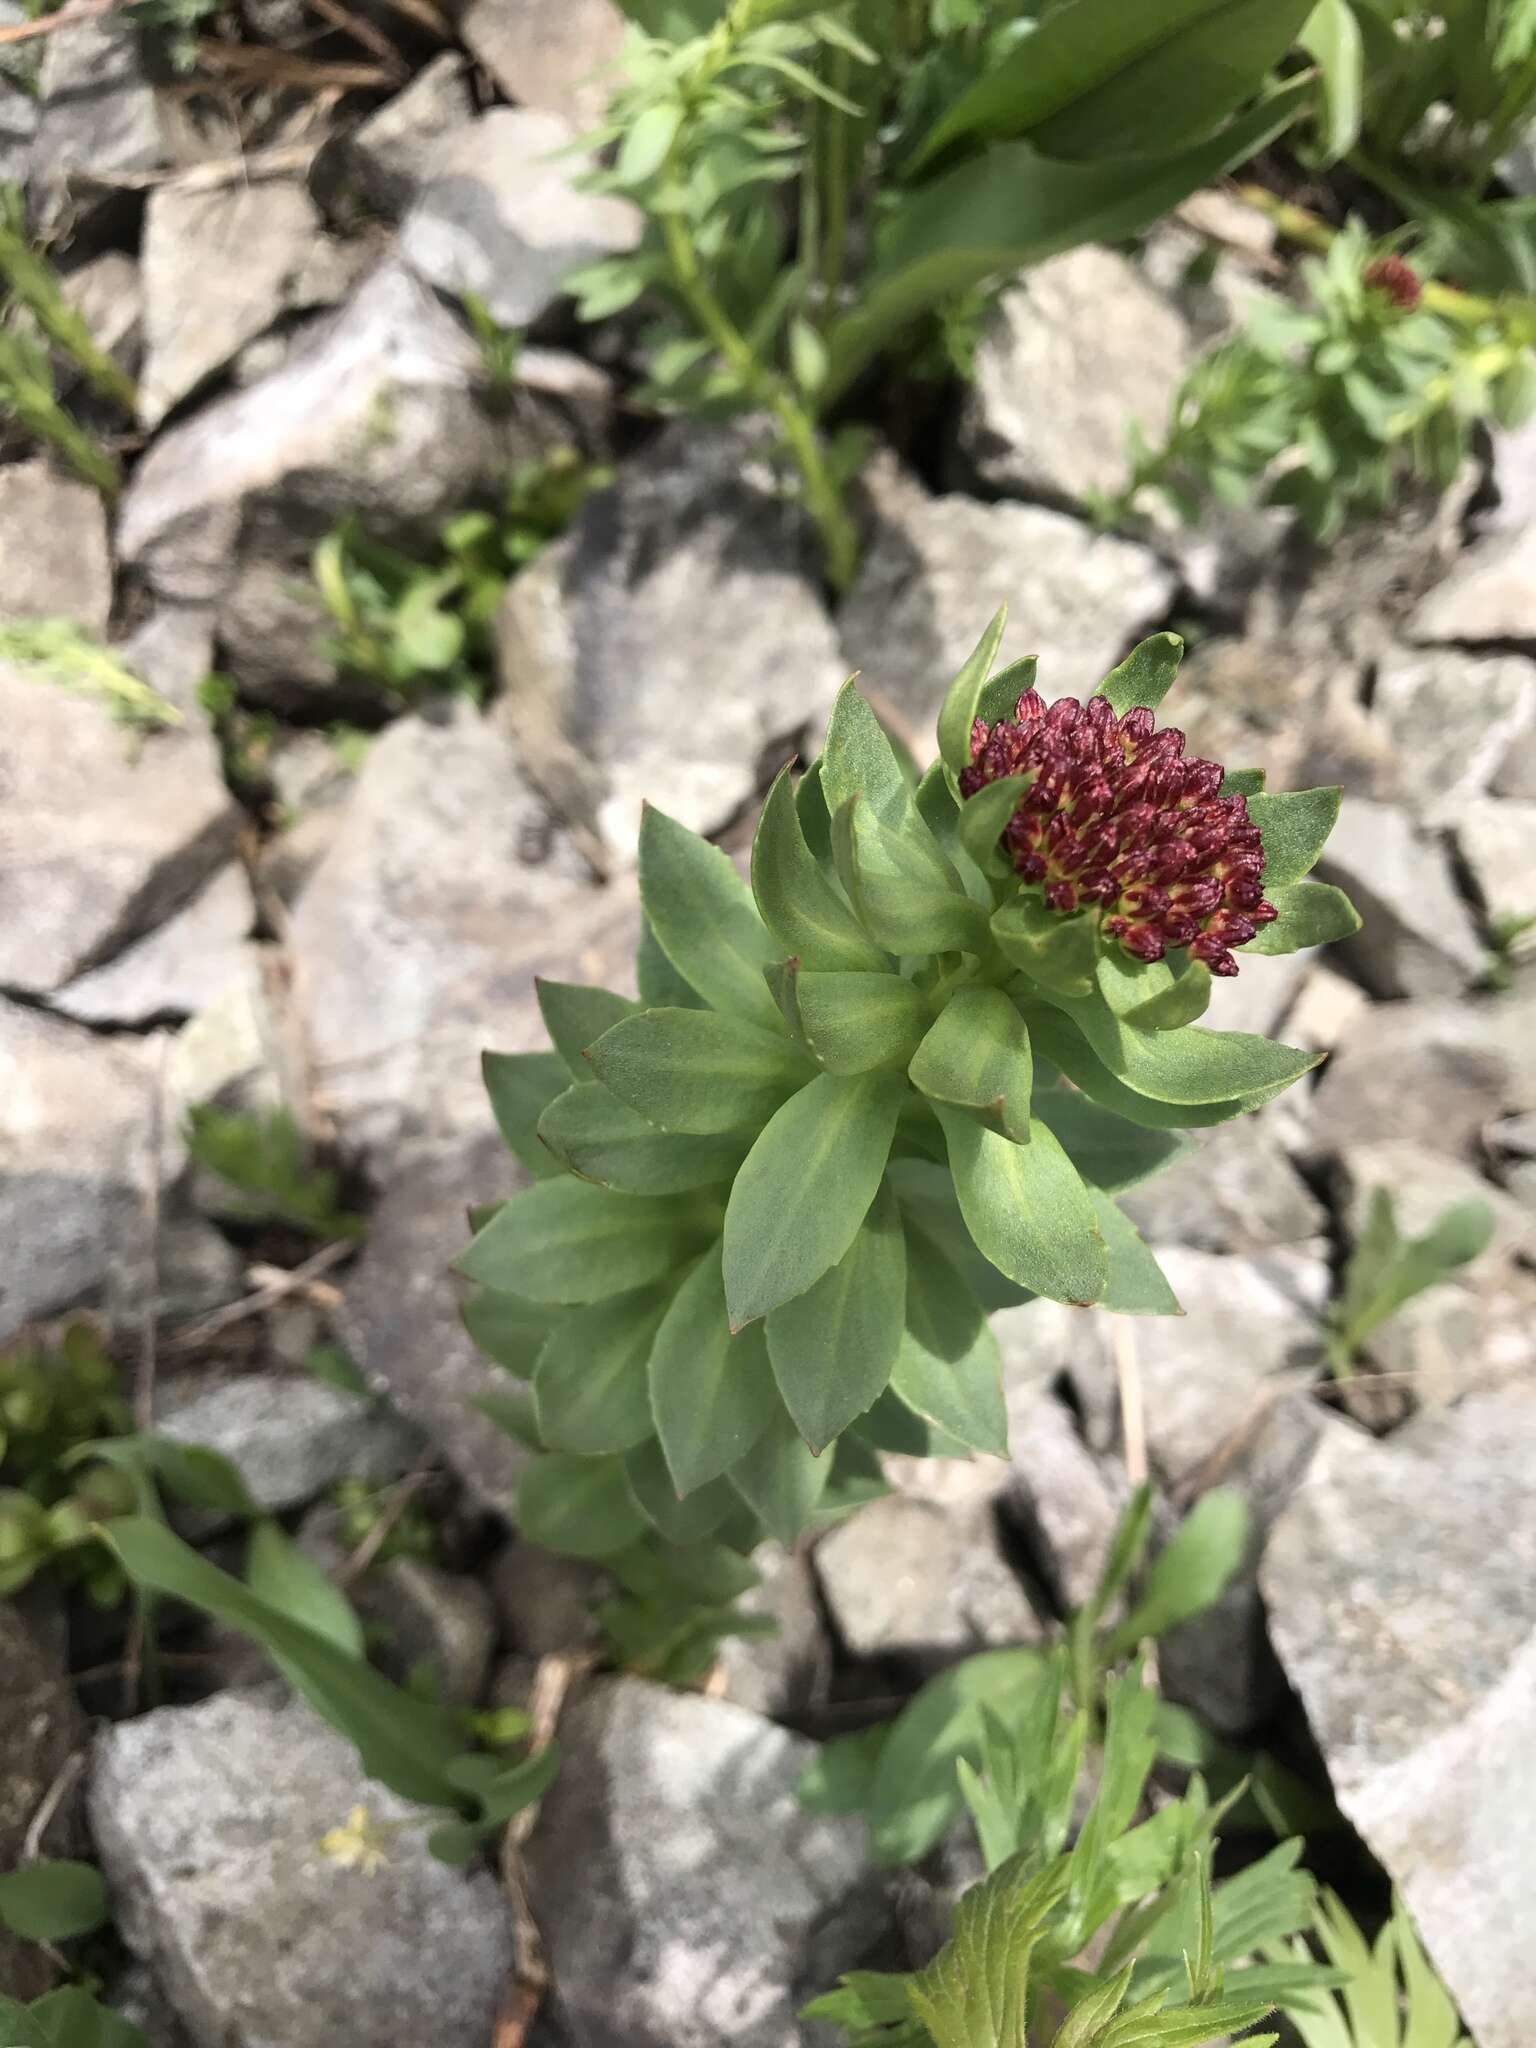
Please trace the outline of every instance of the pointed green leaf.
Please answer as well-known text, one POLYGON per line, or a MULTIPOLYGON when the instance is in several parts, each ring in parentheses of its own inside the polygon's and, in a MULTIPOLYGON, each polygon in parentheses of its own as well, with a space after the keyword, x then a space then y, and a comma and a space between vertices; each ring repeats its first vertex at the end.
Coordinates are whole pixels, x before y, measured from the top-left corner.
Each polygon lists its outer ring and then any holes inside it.
POLYGON ((702 1136, 758 1130, 777 1107, 810 1077, 811 1067, 779 1031, 770 1033, 742 1020, 710 1011, 655 1009, 616 1026, 591 1048, 590 1070, 610 1092, 662 1130, 702 1136))
POLYGON ((800 1021, 811 1053, 829 1073, 858 1074, 882 1068, 904 1068, 930 1025, 930 1006, 913 984, 895 973, 823 973, 803 971, 795 978, 800 1021))
POLYGON ((966 893, 959 876, 914 808, 900 831, 882 826, 865 801, 855 795, 833 815, 833 848, 841 877, 863 927, 877 943, 895 955, 958 950, 979 951, 986 939, 986 911, 966 893))
POLYGON ((862 797, 872 816, 887 827, 899 828, 913 809, 912 789, 896 751, 875 714, 851 680, 842 689, 835 703, 820 763, 819 784, 830 819, 857 795, 862 797))
POLYGON ((500 1134, 511 1152, 535 1178, 550 1178, 560 1173, 560 1165, 537 1139, 537 1121, 548 1104, 569 1085, 569 1073, 562 1058, 555 1052, 508 1054, 487 1051, 481 1056, 484 1081, 500 1134))
POLYGON ((1002 778, 983 787, 961 803, 958 828, 961 845, 984 875, 1001 877, 1014 871, 1000 842, 1001 834, 1036 778, 1032 771, 1002 778))
POLYGON ((653 1437, 630 1450, 625 1459, 626 1472, 633 1492, 650 1521, 666 1542, 691 1546, 714 1532, 739 1505, 738 1496, 723 1477, 694 1491, 685 1499, 679 1499, 660 1441, 653 1437))
POLYGON ((659 810, 647 805, 641 826, 639 856, 640 889, 646 915, 661 949, 684 980, 718 1010, 737 1015, 775 1033, 779 1028, 778 1012, 763 980, 763 969, 779 956, 747 887, 726 855, 659 810))
POLYGON ((1264 1104, 1292 1084, 1288 1079, 1248 1097, 1230 1098, 1203 1104, 1168 1104, 1132 1089, 1110 1071, 1063 1012, 1044 1003, 1027 1003, 1021 1007, 1039 1057, 1047 1058, 1097 1106, 1134 1125, 1153 1131, 1179 1131, 1206 1127, 1228 1121, 1264 1104))
POLYGON ((1232 1099, 1257 1097, 1288 1085, 1317 1065, 1320 1055, 1289 1048, 1253 1034, 1209 1030, 1199 1026, 1156 1032, 1141 1031, 1116 1018, 1103 1002, 1056 998, 1057 1005, 1077 1026, 1102 1063, 1136 1092, 1174 1105, 1204 1105, 1232 1099))
POLYGON ((970 763, 972 727, 977 714, 977 706, 1006 627, 1007 605, 1000 607, 949 688, 939 712, 937 731, 941 760, 954 778, 970 763))
POLYGON ((1109 1265, 1109 1281, 1100 1305, 1110 1312, 1138 1315, 1176 1315, 1182 1313, 1177 1298, 1136 1226, 1101 1189, 1093 1188, 1092 1193, 1098 1225, 1105 1242, 1109 1265))
POLYGON ((53 1943, 94 1931, 110 1919, 111 1909, 104 1881, 92 1865, 77 1861, 44 1859, 0 1875, 0 1924, 24 1940, 53 1943))
POLYGON ((821 762, 819 758, 806 769, 795 792, 796 814, 808 849, 818 862, 831 861, 830 815, 822 779, 821 762))
POLYGON ((1122 1019, 1166 994, 1174 985, 1173 965, 1166 960, 1153 962, 1136 959, 1122 950, 1116 943, 1105 944, 1097 964, 1095 977, 1098 990, 1113 1013, 1122 1019))
POLYGON ((671 1195, 730 1181, 746 1152, 745 1136, 703 1136, 666 1133, 599 1083, 590 1079, 570 1088, 545 1109, 538 1126, 540 1140, 573 1174, 608 1188, 644 1196, 671 1195))
POLYGON ((671 1289, 658 1284, 581 1307, 561 1319, 539 1355, 533 1381, 537 1425, 542 1440, 552 1450, 596 1455, 625 1451, 653 1435, 647 1367, 653 1342, 671 1298, 671 1289))
POLYGON ((262 1519, 252 1526, 247 1544, 245 1578, 252 1592, 263 1601, 322 1636, 351 1657, 362 1660, 365 1654, 364 1633, 360 1620, 340 1587, 274 1522, 262 1519))
POLYGON ((1230 1488, 1217 1488, 1204 1494, 1154 1561, 1141 1594, 1130 1613, 1110 1637, 1109 1654, 1113 1660, 1131 1654, 1139 1642, 1155 1637, 1213 1607, 1245 1559, 1250 1542, 1251 1514, 1241 1494, 1230 1488))
POLYGON ((1006 1277, 1048 1298, 1084 1306, 1101 1299, 1108 1283, 1107 1256, 1089 1191, 1049 1127, 1037 1121, 1027 1144, 1016 1145, 961 1113, 940 1107, 938 1114, 944 1129, 960 1207, 968 1229, 979 1250, 1006 1277))
POLYGON ((1071 1880, 1071 1868, 1063 1859, 1034 1877, 1026 1876, 1027 1864, 1020 1857, 966 1893, 956 1911, 954 1936, 929 1966, 910 1981, 909 1996, 938 2048, 1027 2048, 1025 2025, 1028 2006, 1030 1962, 1049 1917, 1071 1880))
POLYGON ((1011 1001, 997 988, 971 987, 957 991, 919 1045, 908 1070, 912 1084, 933 1101, 977 1112, 988 1125, 1018 1143, 1029 1141, 1033 1068, 1029 1032, 1011 1001))
POLYGON ((775 1379, 789 1415, 812 1450, 820 1451, 876 1401, 889 1381, 903 1334, 906 1254, 898 1208, 889 1190, 882 1186, 845 1255, 805 1293, 774 1308, 766 1319, 766 1339, 775 1379))
POLYGON ((473 1342, 496 1363, 520 1378, 530 1378, 538 1355, 560 1311, 499 1290, 479 1286, 463 1301, 462 1319, 473 1342))
POLYGON ((727 1316, 720 1246, 707 1251, 679 1289, 656 1337, 649 1368, 652 1410, 660 1440, 678 1493, 685 1498, 739 1461, 781 1406, 760 1328, 732 1336, 727 1316))
POLYGON ((705 1008, 704 1000, 680 975, 662 950, 648 919, 642 915, 641 934, 636 957, 637 982, 642 1005, 647 1008, 705 1008))
POLYGON ((597 1457, 551 1452, 536 1456, 519 1479, 515 1518, 520 1534, 541 1547, 571 1557, 603 1558, 617 1555, 637 1540, 648 1526, 644 1515, 629 1486, 623 1460, 616 1456, 597 1457))
POLYGON ((1189 1149, 1187 1143, 1174 1133, 1137 1127, 1076 1090, 1057 1088, 1040 1091, 1035 1100, 1036 1115, 1054 1131, 1085 1181, 1111 1194, 1125 1191, 1171 1165, 1189 1149))
POLYGON ((1175 1029, 1197 1021, 1206 1013, 1211 999, 1213 979, 1209 969, 1200 961, 1190 959, 1173 981, 1163 990, 1152 994, 1126 1013, 1126 1020, 1138 1029, 1155 1030, 1175 1029))
POLYGON ((758 907, 774 938, 807 969, 888 971, 890 962, 864 933, 848 904, 806 845, 786 768, 776 780, 765 804, 753 845, 752 884, 758 907))
POLYGON ((1008 1420, 1002 1385, 1002 1359, 997 1339, 984 1319, 978 1319, 972 1341, 959 1357, 942 1357, 911 1327, 904 1333, 890 1385, 902 1402, 963 1446, 993 1455, 1007 1456, 1008 1420))
POLYGON ((889 1153, 905 1093, 904 1083, 882 1074, 846 1077, 823 1073, 778 1110, 757 1139, 731 1190, 724 1231, 724 1277, 732 1324, 739 1328, 807 1290, 846 1254, 876 1195, 889 1153))
POLYGON ((1266 882, 1266 895, 1279 914, 1274 922, 1260 927, 1254 938, 1240 950, 1239 959, 1246 954, 1269 956, 1286 954, 1346 938, 1361 928, 1361 918, 1343 891, 1330 884, 1306 881, 1269 888, 1266 882))
POLYGON ((991 932, 1003 956, 1027 975, 1036 986, 1053 996, 1084 997, 1092 991, 1100 949, 1099 920, 1096 912, 1082 911, 1070 916, 1057 913, 1036 896, 1019 896, 1003 904, 992 917, 991 932))
POLYGON ((90 1992, 77 1985, 56 1990, 24 2006, 0 1993, 0 2036, 9 2048, 150 2048, 144 2033, 130 2021, 100 2004, 90 1992))
POLYGON ((505 1204, 474 1238, 458 1262, 458 1270, 471 1280, 544 1303, 584 1303, 645 1285, 677 1267, 703 1240, 696 1205, 685 1198, 653 1198, 621 1194, 573 1178, 542 1182, 505 1204))
POLYGON ((1316 864, 1336 823, 1343 793, 1339 787, 1321 787, 1305 791, 1255 795, 1247 799, 1248 816, 1261 833, 1265 854, 1264 884, 1267 897, 1273 889, 1300 881, 1316 864))
POLYGON ((612 1025, 637 1012, 641 1005, 604 989, 535 978, 535 988, 541 1012, 551 1040, 573 1079, 579 1083, 588 1081, 592 1076, 584 1058, 585 1050, 612 1025))
POLYGON ((830 1454, 814 1455, 785 1411, 779 1408, 755 1444, 727 1475, 732 1486, 762 1521, 769 1533, 786 1546, 793 1545, 810 1521, 828 1483, 832 1465, 830 1454))
POLYGON ((1250 797, 1264 791, 1267 772, 1261 768, 1249 769, 1233 769, 1227 771, 1217 793, 1223 797, 1241 794, 1250 797))
POLYGON ((1176 679, 1184 652, 1184 642, 1177 634, 1163 632, 1144 640, 1099 685, 1093 695, 1105 697, 1118 718, 1136 707, 1156 712, 1176 679))
POLYGON ((1029 656, 1018 660, 992 675, 984 685, 977 706, 977 716, 989 726, 1000 720, 1016 718, 1018 700, 1037 685, 1038 656, 1029 656))

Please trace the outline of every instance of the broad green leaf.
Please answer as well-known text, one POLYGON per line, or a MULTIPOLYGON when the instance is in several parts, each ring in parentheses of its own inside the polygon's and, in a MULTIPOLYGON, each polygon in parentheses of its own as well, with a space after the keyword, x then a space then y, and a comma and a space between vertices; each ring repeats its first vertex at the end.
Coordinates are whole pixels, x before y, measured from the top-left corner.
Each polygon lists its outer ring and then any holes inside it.
POLYGON ((1119 1019, 1102 1002, 1057 997, 1056 1005, 1074 1022, 1104 1065, 1136 1092, 1174 1105, 1191 1106, 1263 1096, 1291 1083, 1318 1064, 1319 1055, 1290 1048, 1252 1034, 1210 1030, 1199 1026, 1156 1032, 1141 1031, 1119 1019))
POLYGON ((445 1775, 446 1766, 464 1748, 459 1716, 396 1688, 373 1669, 267 1603, 184 1544, 164 1525, 148 1518, 126 1517, 105 1524, 103 1536, 131 1580, 142 1589, 185 1601, 252 1638, 265 1649, 296 1690, 358 1749, 364 1771, 405 1798, 424 1805, 455 1807, 459 1798, 445 1775))
POLYGON ((842 689, 834 705, 826 741, 819 765, 819 784, 830 820, 856 796, 862 797, 872 816, 888 828, 900 828, 913 809, 912 791, 893 744, 851 679, 842 689))
POLYGON ((730 1181, 746 1152, 746 1138, 732 1135, 700 1136, 665 1132, 599 1083, 589 1080, 565 1090, 542 1114, 538 1127, 540 1140, 573 1174, 608 1188, 643 1196, 673 1195, 730 1181))
POLYGON ((533 1381, 537 1425, 542 1441, 553 1450, 596 1455, 625 1451, 653 1435, 647 1371, 652 1345, 671 1298, 671 1290, 662 1284, 582 1306, 560 1320, 539 1355, 533 1381))
POLYGON ((1167 994, 1174 985, 1173 966, 1167 961, 1143 961, 1132 957, 1115 944, 1107 944, 1098 960, 1095 977, 1098 990, 1116 1017, 1124 1018, 1167 994))
POLYGON ((514 1389, 495 1389, 472 1400, 471 1405, 514 1441, 531 1450, 540 1451, 546 1448, 538 1431, 531 1389, 518 1388, 514 1389))
POLYGON ((1015 718, 1019 699, 1036 686, 1038 671, 1038 655, 1019 659, 993 674, 984 684, 978 701, 976 715, 989 726, 1001 719, 1015 718))
POLYGON ((480 1286, 464 1300, 461 1313, 467 1331, 478 1348, 504 1369, 523 1379, 530 1378, 537 1356, 561 1311, 506 1292, 480 1286))
POLYGON ((1035 1114, 1053 1130, 1085 1181, 1110 1194, 1123 1192, 1170 1166, 1188 1150, 1187 1143, 1172 1133, 1141 1128, 1103 1108, 1079 1091, 1054 1088, 1040 1091, 1035 1100, 1035 1114))
POLYGON ((856 795, 840 808, 833 818, 833 846, 839 872, 864 930, 890 953, 901 955, 958 950, 980 951, 986 938, 986 911, 966 893, 959 876, 914 808, 900 831, 883 826, 864 800, 856 795))
POLYGON ((778 1033, 711 1011, 656 1009, 618 1025, 591 1048, 591 1069, 606 1088, 662 1130, 702 1136, 759 1130, 779 1105, 811 1076, 810 1064, 778 1033))
POLYGON ((763 1129, 736 1178, 727 1208, 724 1233, 724 1282, 732 1326, 739 1328, 810 1289, 848 1250, 879 1188, 905 1093, 904 1083, 882 1074, 848 1077, 822 1074, 781 1107, 763 1129))
POLYGON ((1342 793, 1339 787, 1321 787, 1305 791, 1254 795, 1246 800, 1249 819, 1260 831, 1265 854, 1264 882, 1266 896, 1276 887, 1299 882, 1316 864, 1338 819, 1342 793))
POLYGON ((1184 642, 1178 635, 1164 632, 1143 640, 1100 684, 1093 695, 1105 697, 1119 718, 1136 707, 1156 712, 1176 680, 1184 651, 1184 642))
POLYGON ((884 1724, 876 1725, 825 1741, 796 1784, 800 1803, 812 1812, 861 1813, 870 1802, 879 1761, 888 1730, 884 1724))
POLYGON ((949 687, 939 713, 937 731, 941 759, 952 777, 957 777, 970 762, 972 730, 981 693, 990 672, 1006 626, 1007 606, 998 609, 977 645, 949 687))
POLYGON ((620 1553, 639 1538, 647 1526, 646 1518, 629 1485, 623 1459, 617 1456, 596 1457, 548 1451, 533 1458, 518 1482, 516 1524, 521 1535, 543 1548, 571 1557, 606 1558, 620 1553))
POLYGON ((504 1142, 529 1173, 540 1179, 559 1175, 561 1166, 537 1140, 537 1123, 545 1107, 569 1085, 569 1072, 559 1054, 552 1052, 506 1054, 487 1051, 482 1056, 482 1072, 495 1119, 504 1142))
POLYGON ((0 2037, 8 2048, 150 2048, 143 2032, 128 2020, 104 2007, 83 1987, 71 1986, 52 1991, 25 2007, 0 1994, 0 2037))
POLYGON ((1091 1194, 1049 1127, 1036 1122, 1028 1144, 1016 1145, 963 1114, 940 1107, 938 1114, 944 1130, 961 1213, 978 1249, 1004 1276, 1042 1296, 1083 1306, 1101 1299, 1108 1283, 1107 1253, 1097 1225, 1091 1194))
POLYGON ((1109 1653, 1114 1659, 1131 1654, 1139 1642, 1157 1636, 1213 1607, 1243 1562, 1249 1546, 1251 1519, 1245 1499, 1233 1489, 1217 1488, 1203 1495, 1153 1563, 1138 1601, 1110 1638, 1109 1653))
POLYGON ((814 1454, 785 1411, 779 1408, 750 1450, 728 1471, 729 1482, 758 1517, 772 1536, 787 1546, 792 1546, 809 1523, 831 1475, 832 1459, 828 1453, 814 1454))
POLYGON ((1027 2048, 1026 2031, 1031 1957, 1051 1914, 1071 1880, 1071 1866, 1062 1861, 1031 1877, 1023 1857, 1009 1863, 964 1895, 956 1911, 954 1936, 927 1968, 910 1980, 909 1996, 938 2048, 1027 2048))
POLYGON ((886 955, 865 935, 848 904, 809 849, 802 830, 786 768, 776 780, 765 804, 753 845, 752 884, 758 907, 770 932, 804 969, 889 971, 886 955))
POLYGON ((679 1499, 660 1441, 653 1438, 634 1447, 626 1456, 625 1464, 630 1486, 643 1510, 662 1537, 673 1544, 692 1545, 714 1532, 738 1506, 738 1497, 723 1478, 695 1490, 685 1499, 679 1499))
POLYGON ((1361 918, 1343 891, 1330 884, 1307 881, 1270 888, 1266 885, 1266 895, 1279 914, 1274 922, 1260 927, 1254 938, 1241 949, 1242 954, 1268 956, 1281 955, 1343 939, 1361 928, 1361 918))
POLYGON ((1009 998, 996 988, 968 987, 954 994, 913 1055, 908 1071, 912 1084, 933 1101, 976 1112, 1006 1137, 1020 1144, 1029 1141, 1033 1066, 1028 1030, 1009 998))
POLYGON ((1153 1131, 1175 1131, 1202 1128, 1228 1121, 1262 1105, 1291 1084, 1287 1081, 1250 1096, 1197 1105, 1171 1105, 1132 1089, 1110 1071, 1062 1011, 1040 1002, 1022 1006, 1038 1056, 1047 1058, 1095 1104, 1128 1123, 1153 1131))
POLYGON ((1156 1030, 1174 1029, 1197 1021, 1206 1013, 1211 999, 1213 980, 1209 969, 1200 961, 1190 960, 1179 974, 1164 990, 1150 995, 1141 1003, 1126 1013, 1126 1021, 1139 1029, 1156 1030))
POLYGON ((114 1440, 113 1446, 99 1445, 94 1455, 107 1457, 117 1445, 142 1458, 165 1489, 180 1502, 228 1516, 247 1517, 257 1510, 241 1472, 230 1459, 210 1448, 150 1434, 133 1438, 114 1440))
POLYGON ((0 1925, 27 1941, 58 1942, 94 1931, 110 1918, 110 1904, 104 1883, 98 1871, 88 1863, 66 1860, 39 1860, 0 1875, 0 1925))
POLYGON ((1174 1315, 1182 1313, 1176 1297, 1137 1227, 1102 1189, 1091 1189, 1099 1228, 1107 1249, 1109 1268, 1108 1287, 1100 1305, 1109 1311, 1123 1314, 1174 1315))
POLYGON ((1364 46, 1360 24, 1350 0, 1317 0, 1297 39, 1319 68, 1322 88, 1322 161, 1325 166, 1340 161, 1354 148, 1360 136, 1364 85, 1364 46))
POLYGON ((649 921, 642 916, 641 935, 636 954, 637 983, 644 1008, 705 1008, 704 1000, 680 975, 660 947, 649 921))
POLYGON ((795 806, 797 818, 808 849, 818 862, 831 861, 830 817, 822 777, 821 762, 819 756, 807 769, 795 791, 795 806))
POLYGON ((846 1254, 807 1291, 771 1310, 766 1320, 766 1341, 775 1379, 788 1413, 811 1449, 819 1452, 876 1401, 888 1383, 902 1339, 906 1288, 906 1250, 897 1203, 888 1188, 881 1186, 846 1254))
POLYGON ((361 1660, 365 1653, 363 1625, 343 1592, 310 1556, 301 1550, 274 1521, 261 1520, 251 1528, 246 1553, 245 1582, 259 1599, 320 1635, 348 1655, 361 1660))
POLYGON ((639 866, 641 896, 647 918, 659 945, 679 974, 715 1009, 736 1015, 776 1033, 780 1027, 777 1009, 763 981, 763 971, 779 954, 747 887, 726 855, 653 806, 646 806, 640 833, 639 866))
POLYGON ((856 1442, 876 1452, 915 1457, 969 1458, 971 1447, 950 1436, 910 1406, 892 1390, 886 1390, 867 1413, 857 1418, 841 1442, 856 1442))
POLYGON ((1226 772, 1218 792, 1223 797, 1240 794, 1250 797, 1264 791, 1266 775, 1262 768, 1254 769, 1233 769, 1226 772))
POLYGON ((935 1425, 959 1445, 998 1456, 1007 1455, 1008 1419, 1002 1384, 1002 1359, 997 1340, 987 1322, 980 1320, 970 1345, 959 1358, 940 1357, 910 1326, 903 1337, 891 1381, 892 1391, 914 1412, 935 1425))
POLYGON ((799 1017, 809 1049, 826 1071, 836 1074, 858 1074, 882 1068, 905 1068, 930 1025, 932 1014, 929 1004, 912 983, 895 973, 826 973, 802 971, 795 980, 799 1017))
POLYGON ((677 1491, 685 1498, 739 1461, 781 1406, 761 1330, 753 1329, 733 1337, 727 1315, 720 1246, 708 1250, 679 1289, 656 1337, 649 1366, 651 1401, 656 1426, 677 1491))
POLYGON ((574 1081, 581 1083, 591 1080, 591 1070, 584 1058, 585 1050, 612 1025, 637 1012, 641 1005, 604 989, 535 978, 535 988, 543 1020, 554 1045, 574 1081))
POLYGON ((1101 949, 1098 916, 1089 910, 1066 916, 1051 909, 1036 896, 1021 896, 1004 903, 991 918, 991 933, 1004 957, 1023 972, 1036 987, 1054 997, 1084 997, 1092 992, 1101 949))
POLYGON ((1013 871, 1000 842, 1001 834, 1035 780, 1031 772, 1002 778, 986 785, 961 803, 958 829, 961 846, 983 874, 1000 877, 1013 871))
POLYGON ((516 1292, 541 1303, 584 1303, 646 1285, 681 1263, 704 1240, 697 1205, 686 1198, 652 1198, 618 1193, 571 1177, 542 1183, 510 1200, 472 1240, 457 1265, 464 1276, 500 1291, 516 1292))

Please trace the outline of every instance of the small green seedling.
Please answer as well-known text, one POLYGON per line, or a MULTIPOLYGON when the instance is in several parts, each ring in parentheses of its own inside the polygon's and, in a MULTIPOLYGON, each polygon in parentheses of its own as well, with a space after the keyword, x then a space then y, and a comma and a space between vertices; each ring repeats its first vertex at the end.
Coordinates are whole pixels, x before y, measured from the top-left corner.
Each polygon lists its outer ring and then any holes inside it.
POLYGON ((1381 1186, 1372 1193, 1365 1227, 1346 1265, 1340 1294, 1330 1313, 1327 1339, 1329 1363, 1340 1381, 1352 1379, 1358 1357, 1373 1332, 1415 1296, 1439 1284, 1480 1256, 1490 1245, 1496 1226, 1489 1204, 1475 1198, 1449 1207, 1430 1230, 1417 1239, 1405 1239, 1398 1228, 1394 1200, 1389 1190, 1381 1186))

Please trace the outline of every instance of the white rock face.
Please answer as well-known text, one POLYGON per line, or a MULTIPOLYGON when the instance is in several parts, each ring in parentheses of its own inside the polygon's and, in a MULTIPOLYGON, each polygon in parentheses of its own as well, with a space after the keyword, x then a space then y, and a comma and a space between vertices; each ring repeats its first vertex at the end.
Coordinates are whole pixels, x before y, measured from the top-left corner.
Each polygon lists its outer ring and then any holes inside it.
POLYGON ((1347 796, 1317 871, 1319 878, 1344 888, 1363 918, 1362 930, 1340 944, 1337 952, 1374 994, 1382 998, 1453 996, 1469 988, 1483 969, 1486 954, 1469 911, 1455 888, 1446 854, 1430 833, 1418 829, 1400 806, 1347 796))
POLYGON ((111 604, 112 582, 105 511, 99 493, 40 459, 0 467, 0 621, 64 617, 95 635, 105 634, 111 604))

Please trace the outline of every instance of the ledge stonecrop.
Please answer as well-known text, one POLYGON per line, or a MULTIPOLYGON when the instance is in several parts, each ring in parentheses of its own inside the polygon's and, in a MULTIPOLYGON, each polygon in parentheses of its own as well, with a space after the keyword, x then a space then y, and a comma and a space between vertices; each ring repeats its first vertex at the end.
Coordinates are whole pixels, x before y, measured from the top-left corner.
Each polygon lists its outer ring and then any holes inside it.
POLYGON ((641 829, 639 998, 546 982, 539 992, 554 1051, 485 1057, 486 1078, 501 1132, 536 1184, 480 1217, 460 1270, 474 1283, 465 1318, 481 1347, 532 1388, 493 1405, 537 1453, 520 1486, 523 1531, 552 1549, 621 1561, 620 1579, 655 1619, 682 1585, 704 1603, 734 1598, 745 1552, 767 1531, 782 1540, 883 1490, 879 1452, 1004 1452, 1007 1420, 989 1311, 1041 1297, 1135 1314, 1178 1313, 1172 1290, 1115 1197, 1180 1156, 1184 1132, 1261 1107, 1315 1064, 1312 1054, 1197 1022, 1235 956, 1284 953, 1348 934, 1359 922, 1338 890, 1306 880, 1338 812, 1337 790, 1265 795, 1261 776, 1184 758, 1182 734, 1153 722, 1183 650, 1171 634, 1146 641, 1083 703, 1042 704, 1031 660, 990 674, 1004 623, 999 615, 947 695, 939 720, 940 760, 919 776, 851 683, 837 700, 824 751, 795 786, 783 772, 765 802, 747 888, 726 856, 654 809, 641 829))

